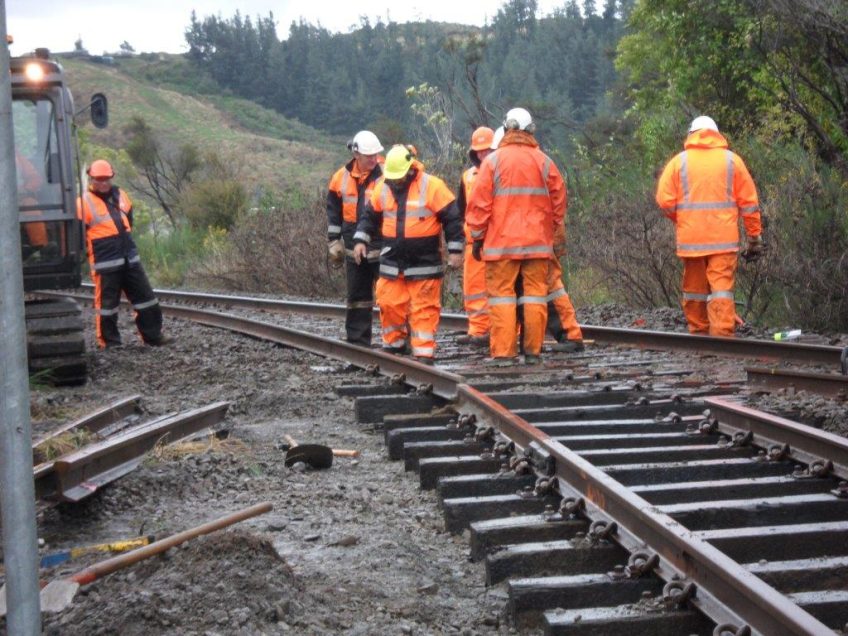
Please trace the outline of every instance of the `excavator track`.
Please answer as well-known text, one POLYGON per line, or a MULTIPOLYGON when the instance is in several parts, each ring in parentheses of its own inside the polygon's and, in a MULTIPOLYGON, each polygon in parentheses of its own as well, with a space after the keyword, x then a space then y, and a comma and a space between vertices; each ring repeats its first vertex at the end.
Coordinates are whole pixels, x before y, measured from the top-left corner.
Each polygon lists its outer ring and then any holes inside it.
POLYGON ((88 359, 86 352, 81 308, 74 300, 62 298, 28 300, 25 304, 29 371, 38 381, 47 382, 56 385, 79 385, 86 383, 88 372, 88 359))

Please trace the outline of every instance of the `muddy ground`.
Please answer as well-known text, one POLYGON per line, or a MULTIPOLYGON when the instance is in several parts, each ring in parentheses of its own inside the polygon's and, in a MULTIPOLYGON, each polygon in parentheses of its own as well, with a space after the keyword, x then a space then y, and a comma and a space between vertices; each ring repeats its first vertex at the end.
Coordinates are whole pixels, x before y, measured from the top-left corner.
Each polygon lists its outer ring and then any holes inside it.
MULTIPOLYGON (((221 399, 232 402, 225 424, 233 429, 229 439, 191 452, 160 452, 144 465, 80 504, 53 508, 42 514, 39 526, 42 553, 147 534, 163 537, 262 501, 273 502, 274 511, 174 550, 84 587, 69 610, 45 617, 46 634, 503 634, 514 633, 500 616, 507 595, 502 587, 486 589, 482 564, 469 562, 467 540, 444 532, 434 493, 420 491, 415 477, 404 472, 402 462, 386 462, 382 436, 355 422, 352 399, 339 397, 332 389, 342 384, 368 382, 366 376, 325 359, 221 331, 174 320, 166 321, 176 342, 165 348, 148 348, 136 343, 128 315, 121 316, 125 348, 95 354, 91 381, 83 387, 35 390, 32 401, 33 428, 43 432, 121 397, 139 392, 147 416, 195 408, 221 399), (281 444, 286 433, 301 441, 361 450, 359 459, 336 459, 331 470, 318 471, 284 468, 281 444)), ((612 306, 577 312, 585 323, 685 330, 679 310, 628 313, 612 306)), ((45 580, 71 574, 88 562, 76 560, 43 573, 45 580)), ((321 332, 340 335, 338 327, 326 321, 321 332)), ((816 404, 814 418, 832 406, 816 404)), ((285 324, 285 317, 267 317, 285 324)), ((798 405, 790 399, 781 408, 798 405)))

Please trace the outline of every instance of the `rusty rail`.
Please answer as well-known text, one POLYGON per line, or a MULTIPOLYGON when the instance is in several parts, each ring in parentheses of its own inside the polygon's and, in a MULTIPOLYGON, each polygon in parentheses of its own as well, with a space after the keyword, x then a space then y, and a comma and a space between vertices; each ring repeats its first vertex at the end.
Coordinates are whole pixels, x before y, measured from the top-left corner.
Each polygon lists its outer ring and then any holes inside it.
POLYGON ((795 370, 755 367, 746 367, 747 381, 751 387, 769 390, 788 389, 802 390, 825 396, 841 397, 843 399, 848 399, 848 376, 808 372, 795 370))
MULTIPOLYGON (((789 361, 808 364, 821 364, 840 370, 848 359, 848 348, 766 340, 706 336, 638 329, 630 329, 585 325, 581 325, 584 337, 600 344, 610 344, 649 349, 693 351, 775 361, 789 361)), ((278 312, 307 314, 343 318, 346 310, 344 305, 287 301, 238 296, 157 289, 155 294, 162 299, 208 303, 227 306, 278 312)), ((442 313, 439 324, 448 329, 462 331, 467 330, 467 316, 460 314, 442 313)), ((72 296, 76 299, 91 302, 90 296, 63 292, 37 292, 43 295, 72 296)))
POLYGON ((724 398, 706 398, 705 403, 709 408, 711 416, 717 420, 717 430, 731 437, 740 432, 745 433, 750 431, 753 436, 751 443, 766 449, 781 449, 782 454, 789 458, 807 464, 825 460, 832 462, 832 473, 843 479, 848 479, 848 439, 777 416, 761 412, 724 398))

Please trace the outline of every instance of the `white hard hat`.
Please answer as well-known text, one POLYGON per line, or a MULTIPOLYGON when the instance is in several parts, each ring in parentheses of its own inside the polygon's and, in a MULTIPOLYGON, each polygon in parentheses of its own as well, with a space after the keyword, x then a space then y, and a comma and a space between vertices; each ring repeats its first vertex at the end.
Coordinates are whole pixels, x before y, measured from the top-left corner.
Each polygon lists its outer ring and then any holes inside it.
POLYGON ((493 138, 490 147, 493 150, 497 149, 499 145, 505 134, 505 130, 502 125, 495 130, 493 138))
POLYGON ((691 133, 701 129, 706 129, 718 132, 718 127, 714 120, 708 116, 698 116, 692 121, 688 132, 691 133))
POLYGON ((507 112, 504 121, 504 128, 508 130, 514 129, 532 132, 534 128, 532 117, 526 109, 522 108, 513 108, 507 112))
POLYGON ((376 135, 372 132, 367 130, 362 130, 356 134, 348 144, 348 148, 353 152, 357 152, 363 155, 375 155, 383 151, 384 149, 376 135))

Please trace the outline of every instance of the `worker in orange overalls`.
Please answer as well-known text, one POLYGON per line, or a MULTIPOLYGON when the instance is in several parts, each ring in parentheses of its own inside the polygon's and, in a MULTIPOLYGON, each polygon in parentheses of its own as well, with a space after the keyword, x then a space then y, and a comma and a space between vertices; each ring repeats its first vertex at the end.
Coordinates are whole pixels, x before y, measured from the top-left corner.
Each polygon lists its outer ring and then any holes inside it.
POLYGON ((93 162, 88 169, 89 187, 77 201, 77 215, 85 224, 87 248, 92 279, 95 287, 94 305, 97 344, 102 348, 120 347, 122 343, 118 329, 118 316, 121 294, 125 294, 135 310, 135 324, 144 343, 153 346, 165 345, 172 339, 162 333, 162 312, 141 263, 137 248, 132 236, 133 206, 128 195, 112 183, 114 171, 109 162, 100 159, 93 162))
POLYGON ((487 363, 506 366, 514 363, 517 357, 517 306, 521 304, 524 311, 523 341, 526 364, 539 364, 547 317, 548 275, 553 254, 554 232, 563 222, 566 203, 565 183, 554 162, 540 150, 533 134, 535 125, 529 112, 522 108, 514 108, 507 113, 504 123, 505 133, 497 151, 482 161, 475 183, 473 196, 468 206, 466 218, 474 242, 472 255, 485 261, 491 323, 490 349, 492 357, 487 363), (516 298, 515 284, 520 275, 522 280, 522 297, 516 298))
POLYGON ((380 244, 377 236, 372 242, 366 259, 360 263, 353 261, 353 235, 358 221, 376 183, 382 174, 383 148, 375 133, 363 129, 355 135, 347 146, 354 157, 334 173, 329 182, 327 198, 328 233, 328 249, 330 260, 340 265, 344 263, 346 271, 347 299, 345 326, 347 342, 369 347, 372 339, 372 316, 374 300, 374 288, 378 275, 380 244))
MULTIPOLYGON (((468 319, 468 332, 458 337, 457 342, 461 344, 471 344, 477 346, 488 346, 490 324, 488 308, 484 262, 474 259, 472 255, 472 242, 468 225, 464 223, 465 239, 465 251, 463 261, 463 292, 464 306, 468 319)), ((472 134, 468 155, 473 165, 463 172, 459 189, 458 202, 459 210, 464 219, 468 201, 470 200, 473 186, 481 161, 493 151, 494 131, 487 127, 479 127, 472 134)))
POLYGON ((407 146, 396 145, 387 153, 382 177, 376 184, 354 235, 354 258, 358 264, 367 258, 368 246, 374 237, 382 233, 383 240, 376 294, 380 311, 384 349, 396 355, 410 351, 415 359, 426 364, 433 364, 435 352, 435 340, 441 309, 441 280, 445 272, 441 250, 441 236, 444 231, 448 252, 448 265, 457 269, 462 263, 463 240, 461 219, 454 196, 442 180, 426 172, 422 163, 415 158, 414 150, 407 146))
POLYGON ((736 317, 733 291, 739 241, 738 216, 742 216, 748 243, 745 257, 753 261, 763 254, 761 215, 756 187, 746 165, 740 157, 728 149, 728 143, 711 117, 699 116, 692 121, 683 151, 667 163, 658 183, 655 201, 676 226, 677 255, 683 260, 682 305, 690 332, 718 336, 734 336, 736 317))

